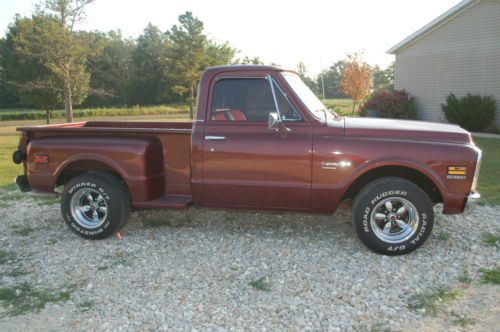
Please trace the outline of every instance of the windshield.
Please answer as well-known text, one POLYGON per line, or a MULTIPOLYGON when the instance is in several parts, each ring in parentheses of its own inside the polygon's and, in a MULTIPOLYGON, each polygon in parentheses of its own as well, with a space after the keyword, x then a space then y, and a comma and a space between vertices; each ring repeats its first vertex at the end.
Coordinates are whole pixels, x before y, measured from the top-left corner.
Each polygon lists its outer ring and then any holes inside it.
POLYGON ((333 111, 327 111, 327 109, 324 105, 305 83, 301 80, 299 76, 295 74, 287 72, 283 72, 283 76, 287 82, 300 99, 314 116, 320 119, 325 120, 325 110, 329 119, 338 115, 330 113, 333 111))

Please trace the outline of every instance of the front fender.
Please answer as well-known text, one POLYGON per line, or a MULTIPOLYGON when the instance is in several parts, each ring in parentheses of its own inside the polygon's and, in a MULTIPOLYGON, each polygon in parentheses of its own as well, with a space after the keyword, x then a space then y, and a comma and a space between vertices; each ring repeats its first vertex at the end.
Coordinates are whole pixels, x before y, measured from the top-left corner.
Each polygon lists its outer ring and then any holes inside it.
POLYGON ((432 168, 425 164, 408 158, 402 158, 394 156, 388 156, 374 160, 368 161, 359 165, 350 176, 347 177, 342 185, 344 189, 343 195, 355 180, 367 173, 373 170, 387 166, 404 167, 420 173, 429 178, 439 191, 442 197, 447 196, 447 191, 445 185, 440 177, 432 168))

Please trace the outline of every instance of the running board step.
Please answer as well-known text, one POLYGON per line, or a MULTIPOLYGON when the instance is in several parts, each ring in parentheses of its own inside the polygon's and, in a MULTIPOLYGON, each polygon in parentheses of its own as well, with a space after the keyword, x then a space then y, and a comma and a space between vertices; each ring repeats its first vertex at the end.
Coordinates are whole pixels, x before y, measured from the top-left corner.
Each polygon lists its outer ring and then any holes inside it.
POLYGON ((169 196, 164 196, 151 201, 145 202, 139 202, 132 204, 136 208, 162 208, 179 209, 188 208, 192 201, 192 196, 187 196, 167 195, 169 196))

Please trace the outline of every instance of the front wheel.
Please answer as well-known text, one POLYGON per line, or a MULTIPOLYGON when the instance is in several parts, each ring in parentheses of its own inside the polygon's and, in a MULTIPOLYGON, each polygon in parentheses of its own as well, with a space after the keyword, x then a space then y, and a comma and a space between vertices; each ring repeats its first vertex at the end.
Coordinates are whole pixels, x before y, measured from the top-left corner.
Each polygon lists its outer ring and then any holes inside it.
POLYGON ((80 236, 87 239, 102 239, 107 237, 120 230, 127 223, 130 210, 130 200, 127 188, 118 178, 111 174, 107 173, 88 172, 80 175, 72 179, 65 185, 61 201, 61 210, 64 220, 71 230, 80 236))
POLYGON ((393 177, 386 177, 371 182, 359 193, 355 200, 352 213, 354 226, 361 241, 370 249, 378 253, 388 255, 397 255, 409 253, 417 249, 426 241, 432 230, 434 221, 433 206, 428 196, 420 187, 405 179, 393 177))

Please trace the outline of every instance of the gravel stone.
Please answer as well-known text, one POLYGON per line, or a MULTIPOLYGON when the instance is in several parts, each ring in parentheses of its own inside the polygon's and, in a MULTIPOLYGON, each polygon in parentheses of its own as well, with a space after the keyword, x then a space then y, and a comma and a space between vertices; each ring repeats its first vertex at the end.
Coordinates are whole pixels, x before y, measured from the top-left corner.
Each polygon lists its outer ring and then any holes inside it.
POLYGON ((334 215, 316 215, 206 209, 136 211, 123 231, 123 240, 115 237, 100 241, 87 241, 73 234, 63 223, 58 205, 44 205, 31 197, 13 202, 0 212, 0 250, 15 254, 16 259, 0 265, 1 287, 9 287, 27 282, 41 289, 66 290, 71 293, 69 302, 49 303, 40 311, 17 316, 4 316, 0 305, 0 331, 47 330, 172 331, 309 330, 348 331, 383 330, 473 330, 498 331, 500 298, 498 286, 479 284, 480 268, 498 268, 500 253, 497 247, 485 246, 480 239, 483 232, 500 233, 500 206, 479 206, 466 215, 443 216, 436 206, 436 223, 433 233, 423 247, 409 255, 390 257, 374 254, 360 243, 350 223, 350 202, 343 203, 334 215), (434 318, 426 314, 425 309, 413 310, 407 306, 411 296, 440 286, 449 286, 459 290, 460 295, 434 318), (465 285, 457 280, 465 269, 473 280, 472 285, 465 285), (474 318, 474 323, 465 327, 455 324, 454 319, 474 318), (260 290, 253 282, 263 277, 269 291, 260 290), (14 232, 18 227, 30 227, 35 230, 25 235, 14 232), (27 272, 15 277, 3 275, 15 270, 27 272), (449 234, 448 241, 437 238, 440 233, 449 234))

